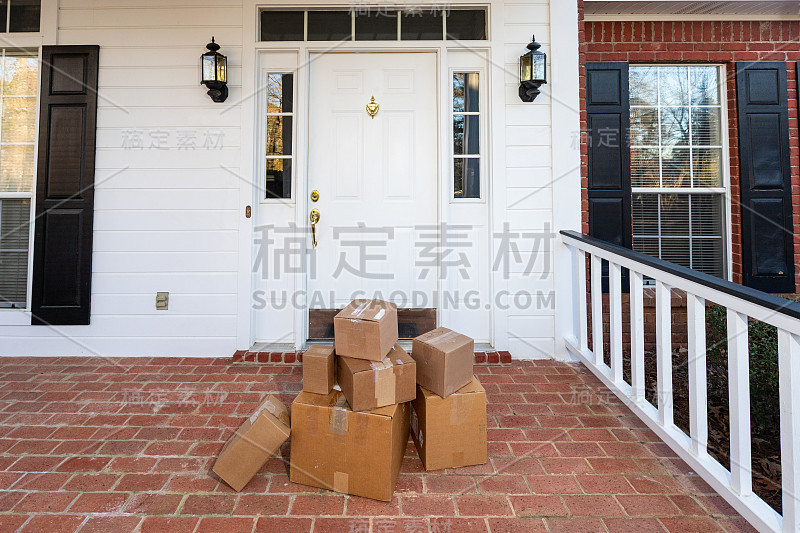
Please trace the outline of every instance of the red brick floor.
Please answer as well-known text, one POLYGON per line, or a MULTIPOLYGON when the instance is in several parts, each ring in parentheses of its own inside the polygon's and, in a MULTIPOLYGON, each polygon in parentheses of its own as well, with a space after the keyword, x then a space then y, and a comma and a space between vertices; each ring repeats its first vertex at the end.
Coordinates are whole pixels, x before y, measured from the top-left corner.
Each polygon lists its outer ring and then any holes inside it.
POLYGON ((488 393, 489 463, 483 466, 425 473, 412 445, 408 447, 394 499, 387 504, 289 483, 285 461, 274 457, 238 495, 208 472, 216 455, 231 432, 269 391, 290 402, 302 386, 300 365, 234 362, 230 359, 173 359, 163 358, 111 359, 79 358, 0 358, 0 531, 179 532, 409 532, 668 531, 747 531, 751 528, 611 394, 582 366, 551 362, 479 365, 474 368, 488 393))

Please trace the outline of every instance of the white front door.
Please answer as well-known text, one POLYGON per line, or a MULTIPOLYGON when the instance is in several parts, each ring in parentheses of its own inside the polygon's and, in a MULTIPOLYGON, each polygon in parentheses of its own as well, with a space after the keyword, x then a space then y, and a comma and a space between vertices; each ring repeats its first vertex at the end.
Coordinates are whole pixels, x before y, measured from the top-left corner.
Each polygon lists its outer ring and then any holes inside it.
POLYGON ((309 309, 335 309, 344 307, 353 297, 381 297, 394 302, 400 307, 434 307, 433 296, 437 286, 436 243, 438 172, 437 142, 436 59, 434 53, 326 53, 311 57, 309 120, 308 212, 317 209, 321 217, 316 225, 316 247, 312 251, 307 285, 309 309), (367 105, 372 97, 379 107, 373 119, 368 113, 367 105), (312 201, 312 191, 318 191, 319 201, 312 201))

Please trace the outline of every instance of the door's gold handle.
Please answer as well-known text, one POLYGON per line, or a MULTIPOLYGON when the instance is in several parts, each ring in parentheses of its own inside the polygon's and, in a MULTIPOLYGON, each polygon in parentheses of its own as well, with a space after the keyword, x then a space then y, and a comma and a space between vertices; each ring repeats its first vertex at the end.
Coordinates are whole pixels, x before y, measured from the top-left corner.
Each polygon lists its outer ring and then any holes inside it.
POLYGON ((316 248, 317 244, 315 228, 316 224, 320 221, 320 212, 316 209, 312 209, 310 213, 309 218, 311 223, 312 239, 312 247, 316 248))

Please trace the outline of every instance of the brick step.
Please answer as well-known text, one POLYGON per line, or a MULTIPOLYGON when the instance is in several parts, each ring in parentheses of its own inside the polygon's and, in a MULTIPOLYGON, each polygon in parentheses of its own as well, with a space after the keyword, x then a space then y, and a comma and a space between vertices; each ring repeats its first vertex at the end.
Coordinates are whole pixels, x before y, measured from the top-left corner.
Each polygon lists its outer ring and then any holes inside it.
MULTIPOLYGON (((233 363, 247 362, 252 363, 269 363, 302 364, 302 352, 261 352, 240 350, 233 353, 233 363)), ((475 364, 510 364, 512 360, 510 352, 506 351, 492 351, 488 352, 475 352, 475 364)))

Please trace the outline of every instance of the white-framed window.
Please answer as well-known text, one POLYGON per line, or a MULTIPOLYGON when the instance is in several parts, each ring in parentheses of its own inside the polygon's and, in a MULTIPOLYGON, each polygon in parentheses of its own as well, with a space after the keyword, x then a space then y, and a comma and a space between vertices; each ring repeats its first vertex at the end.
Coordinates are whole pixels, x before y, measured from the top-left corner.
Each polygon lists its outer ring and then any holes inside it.
POLYGON ((725 79, 720 67, 705 65, 630 65, 629 70, 630 108, 630 135, 633 249, 713 275, 725 277, 727 240, 726 217, 726 202, 727 192, 724 137, 726 124, 721 88, 725 79))
POLYGON ((480 72, 453 72, 452 77, 452 116, 453 156, 452 162, 453 182, 453 198, 481 198, 481 143, 480 72))
POLYGON ((265 120, 266 136, 266 164, 264 188, 264 199, 290 199, 292 195, 292 187, 294 120, 294 75, 290 73, 271 73, 266 73, 266 115, 265 120))
POLYGON ((27 51, 0 49, 0 288, 0 308, 26 308, 27 304, 30 251, 30 230, 31 208, 34 191, 34 163, 39 62, 37 54, 27 51))

